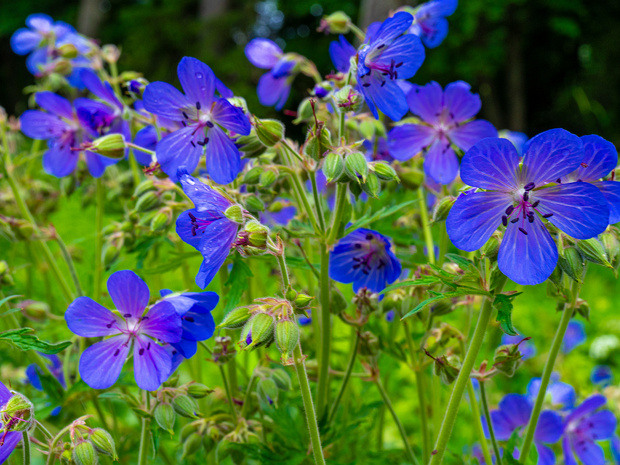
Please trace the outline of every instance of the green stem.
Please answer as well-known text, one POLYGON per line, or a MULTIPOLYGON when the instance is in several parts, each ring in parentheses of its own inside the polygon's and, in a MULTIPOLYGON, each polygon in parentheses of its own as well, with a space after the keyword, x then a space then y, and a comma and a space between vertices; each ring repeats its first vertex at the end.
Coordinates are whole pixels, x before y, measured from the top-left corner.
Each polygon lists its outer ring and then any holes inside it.
POLYGON ((84 295, 74 263, 70 254, 64 242, 59 234, 55 231, 55 237, 67 266, 71 275, 78 296, 82 296, 84 295))
POLYGON ((418 188, 419 202, 420 214, 422 222, 423 232, 428 258, 430 263, 435 265, 435 255, 434 244, 430 225, 425 193, 422 185, 418 188))
POLYGON ((282 281, 284 289, 284 294, 290 287, 290 279, 288 273, 285 257, 284 253, 280 254, 282 255, 277 255, 276 257, 278 261, 282 278, 282 281))
MULTIPOLYGON (((237 364, 235 356, 233 357, 225 364, 227 365, 228 379, 231 395, 238 392, 237 364)), ((229 275, 227 266, 222 266, 218 272, 220 281, 220 295, 225 296, 226 294, 225 290, 229 275)), ((226 334, 231 337, 234 335, 232 330, 227 330, 226 334)))
POLYGON ((227 379, 225 371, 222 365, 218 364, 222 380, 227 397, 227 401, 228 401, 232 416, 233 416, 235 424, 239 423, 238 422, 238 417, 233 400, 229 385, 227 379))
MULTIPOLYGON (((492 297, 485 297, 482 306, 476 326, 464 360, 450 397, 437 439, 431 460, 429 465, 438 465, 442 463, 443 457, 455 423, 461 401, 466 388, 479 351, 483 342, 485 333, 492 315, 493 308, 492 303, 492 297)), ((500 292, 507 278, 503 277, 500 281, 495 291, 500 292)))
POLYGON ((365 41, 366 37, 365 33, 353 23, 349 24, 350 29, 354 34, 362 43, 365 41))
POLYGON ((329 246, 333 244, 336 240, 339 232, 339 228, 344 211, 347 200, 348 187, 346 183, 338 183, 336 191, 336 205, 334 214, 332 218, 331 227, 327 239, 327 245, 329 246))
POLYGON ((51 442, 46 463, 46 465, 53 465, 55 461, 55 457, 54 450, 58 442, 62 437, 65 434, 69 431, 72 426, 72 423, 61 430, 59 432, 54 438, 51 442))
MULTIPOLYGON (((501 465, 501 460, 500 451, 494 431, 489 409, 487 397, 486 392, 485 382, 481 380, 479 383, 480 391, 480 396, 484 414, 489 432, 496 460, 496 465, 501 465)), ((489 461, 488 463, 494 463, 489 461)), ((474 400, 475 403, 475 397, 474 400)))
POLYGON ((251 403, 252 393, 253 388, 255 383, 258 378, 256 375, 252 375, 248 383, 245 394, 241 411, 241 418, 245 418, 248 416, 251 403))
POLYGON ((314 459, 316 465, 325 465, 318 425, 311 394, 310 387, 305 365, 304 358, 301 351, 301 344, 298 344, 295 348, 293 353, 295 366, 302 396, 307 423, 309 431, 314 459))
POLYGON ((528 426, 525 438, 520 455, 520 461, 525 464, 530 450, 541 411, 552 372, 565 334, 570 321, 572 317, 581 286, 578 282, 574 281, 571 287, 571 302, 565 304, 560 322, 553 341, 544 369, 539 390, 528 426))
POLYGON ((484 434, 480 412, 473 384, 470 378, 467 386, 473 418, 473 421, 479 443, 480 443, 484 459, 486 464, 493 464, 492 459, 486 438, 484 434))
MULTIPOLYGON (((140 439, 139 454, 138 465, 146 465, 148 458, 148 432, 150 420, 143 418, 142 421, 142 426, 140 439)), ((147 391, 145 391, 146 399, 146 407, 150 412, 150 393, 147 391)))
POLYGON ((341 385, 340 389, 332 406, 328 418, 328 424, 332 423, 334 419, 340 402, 346 390, 347 385, 352 373, 359 345, 360 339, 360 334, 358 328, 353 328, 355 332, 355 337, 354 342, 352 345, 348 363, 341 385))
POLYGON ((22 434, 23 440, 22 439, 23 445, 23 464, 26 465, 30 465, 31 461, 31 454, 30 439, 28 433, 28 431, 24 431, 22 434))
POLYGON ((388 395, 379 377, 376 378, 375 383, 381 395, 386 406, 390 412, 397 427, 399 431, 408 457, 411 462, 416 465, 419 465, 419 462, 416 457, 409 443, 406 432, 395 411, 388 395))
POLYGON ((116 93, 119 98, 121 95, 121 91, 120 86, 118 82, 118 70, 117 65, 115 61, 113 61, 109 63, 109 64, 112 77, 112 85, 116 93))
POLYGON ((93 300, 98 301, 101 295, 102 267, 102 255, 103 239, 102 235, 103 223, 104 197, 104 188, 102 178, 96 178, 96 201, 95 238, 95 255, 94 278, 93 300))
POLYGON ((329 388, 329 370, 331 346, 331 316, 330 307, 331 303, 329 269, 329 254, 326 244, 320 244, 320 290, 321 312, 319 318, 320 328, 319 351, 319 368, 317 388, 317 411, 320 416, 325 412, 329 388))
POLYGON ((313 171, 309 171, 309 177, 311 181, 315 206, 317 213, 319 225, 324 232, 326 227, 324 214, 322 208, 321 198, 318 190, 316 178, 316 173, 313 171))

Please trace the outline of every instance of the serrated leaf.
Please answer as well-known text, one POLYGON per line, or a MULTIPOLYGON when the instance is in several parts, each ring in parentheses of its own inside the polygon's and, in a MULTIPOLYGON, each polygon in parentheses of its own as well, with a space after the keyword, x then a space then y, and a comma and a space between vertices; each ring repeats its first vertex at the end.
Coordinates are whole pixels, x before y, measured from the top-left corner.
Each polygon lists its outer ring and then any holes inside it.
POLYGON ((378 294, 383 294, 399 288, 419 286, 425 286, 434 284, 439 282, 443 282, 440 278, 432 276, 425 276, 417 279, 402 281, 388 286, 382 291, 378 294))
POLYGON ((233 262, 233 266, 225 285, 231 288, 229 290, 226 294, 227 299, 224 311, 225 314, 237 306, 243 294, 247 289, 249 285, 249 279, 254 276, 246 263, 240 259, 237 259, 233 262))
POLYGON ((9 343, 20 350, 24 351, 31 350, 35 350, 41 353, 48 354, 56 354, 73 344, 69 341, 66 341, 58 343, 50 343, 42 341, 32 334, 35 331, 31 328, 21 328, 19 329, 11 330, 0 333, 0 340, 9 343))
POLYGON ((512 301, 518 294, 507 295, 505 294, 498 294, 493 301, 493 305, 497 310, 498 314, 496 320, 500 325, 503 332, 511 336, 517 336, 519 334, 514 327, 511 320, 513 306, 512 301))
POLYGON ((471 265, 473 265, 473 261, 467 258, 457 254, 449 253, 447 253, 444 255, 446 259, 456 264, 461 268, 465 270, 466 269, 471 265))
POLYGON ((368 214, 359 219, 352 224, 344 231, 344 235, 348 234, 356 229, 364 227, 371 223, 390 216, 414 204, 419 202, 418 198, 410 201, 390 207, 384 207, 379 210, 372 215, 368 214))
POLYGON ((458 297, 466 295, 479 295, 488 296, 491 294, 487 291, 471 288, 460 288, 454 291, 443 293, 433 291, 429 291, 433 296, 423 301, 417 305, 414 309, 410 311, 401 318, 401 320, 413 315, 421 310, 433 302, 444 299, 458 297))

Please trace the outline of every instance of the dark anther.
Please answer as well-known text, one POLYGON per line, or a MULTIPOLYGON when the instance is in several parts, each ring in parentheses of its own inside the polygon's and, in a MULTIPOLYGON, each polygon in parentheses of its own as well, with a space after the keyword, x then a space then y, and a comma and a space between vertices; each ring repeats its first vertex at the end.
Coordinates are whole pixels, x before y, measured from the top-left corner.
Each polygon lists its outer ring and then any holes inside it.
POLYGON ((209 138, 208 137, 204 137, 206 138, 203 140, 203 145, 205 145, 209 142, 209 138))
POLYGON ((509 206, 506 210, 505 212, 507 216, 511 215, 514 210, 514 206, 509 206))
POLYGON ((577 179, 577 182, 582 182, 582 179, 577 179))
POLYGON ((584 168, 588 168, 589 165, 585 163, 582 162, 580 165, 584 168))
POLYGON ((385 44, 380 44, 382 45, 377 46, 377 49, 381 49, 381 48, 385 47, 385 44))
POLYGON ((536 208, 539 204, 540 201, 538 200, 536 201, 535 202, 531 204, 531 208, 536 208))
POLYGON ((385 85, 386 81, 384 80, 383 80, 380 86, 381 87, 383 87, 385 85))
POLYGON ((450 111, 449 115, 451 119, 454 119, 455 118, 453 113, 451 112, 450 111))
POLYGON ((364 83, 363 85, 362 83, 363 87, 368 87, 372 84, 368 83, 364 83))
POLYGON ((208 128, 213 128, 214 126, 214 124, 210 121, 208 121, 205 123, 208 128))
POLYGON ((190 141, 192 146, 193 146, 195 149, 196 145, 193 141, 190 141))
POLYGON ((142 356, 144 354, 145 350, 146 349, 142 348, 139 350, 139 355, 142 356))
POLYGON ((371 234, 367 234, 366 236, 366 240, 370 240, 374 239, 374 236, 371 234))
POLYGON ((529 193, 527 190, 523 195, 523 199, 524 201, 528 201, 529 199, 529 193))
POLYGON ((188 115, 184 112, 182 112, 183 115, 185 119, 189 119, 188 115))
POLYGON ((558 178, 556 181, 556 183, 561 184, 561 178, 558 178))
POLYGON ((151 342, 149 342, 146 349, 149 350, 150 350, 151 344, 151 342))
POLYGON ((193 317, 190 317, 188 316, 183 318, 184 320, 189 322, 192 323, 195 321, 193 317))
POLYGON ((119 355, 120 351, 120 349, 116 349, 116 350, 113 355, 115 356, 115 357, 119 355))
POLYGON ((531 223, 535 222, 534 221, 534 215, 528 215, 528 221, 531 223))
POLYGON ((519 218, 518 217, 511 220, 512 225, 513 224, 517 222, 518 220, 519 222, 519 218))
POLYGON ((553 216, 553 213, 550 213, 542 215, 543 217, 543 218, 547 219, 545 218, 549 218, 553 216))
POLYGON ((196 221, 196 218, 192 213, 188 213, 188 217, 189 216, 191 221, 194 222, 196 221))
POLYGON ((363 248, 362 247, 362 245, 360 243, 356 243, 354 247, 357 249, 363 248))
POLYGON ((179 351, 173 350, 172 353, 172 355, 176 355, 178 352, 179 351))
POLYGON ((126 319, 127 318, 132 317, 132 314, 131 313, 127 313, 123 315, 126 319))
POLYGON ((200 102, 196 102, 196 106, 197 110, 200 110, 201 109, 201 105, 200 102))
POLYGON ((519 231, 523 233, 524 235, 528 235, 527 231, 525 229, 521 228, 519 228, 519 231))
POLYGON ((502 224, 505 226, 507 226, 508 222, 508 220, 507 216, 503 215, 502 218, 502 224))
POLYGON ((396 63, 395 68, 397 68, 401 67, 404 63, 405 62, 401 62, 397 64, 396 63))
POLYGON ((184 121, 182 121, 183 126, 186 127, 187 127, 187 123, 184 121))
POLYGON ((110 323, 106 325, 107 328, 111 328, 113 325, 113 323, 110 323))
POLYGON ((535 184, 534 182, 530 182, 524 186, 524 190, 526 191, 530 191, 535 188, 535 184))

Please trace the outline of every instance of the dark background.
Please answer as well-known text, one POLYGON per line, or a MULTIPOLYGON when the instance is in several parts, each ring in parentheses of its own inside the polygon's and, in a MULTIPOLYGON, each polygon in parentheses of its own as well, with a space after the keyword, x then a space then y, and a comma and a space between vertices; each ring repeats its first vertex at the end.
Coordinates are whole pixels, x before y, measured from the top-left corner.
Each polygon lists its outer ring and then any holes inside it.
MULTIPOLYGON (((448 37, 439 48, 428 50, 426 61, 414 79, 417 84, 435 80, 444 85, 459 78, 470 83, 483 99, 482 115, 500 128, 525 131, 530 136, 552 127, 563 127, 579 135, 597 133, 616 143, 620 142, 620 20, 620 1, 547 0, 461 0, 456 13, 449 18, 450 30, 448 37)), ((335 0, 256 1, 226 0, 17 0, 0 2, 0 103, 10 113, 21 113, 28 105, 22 89, 34 80, 25 67, 24 58, 11 53, 9 39, 14 30, 22 26, 28 13, 42 12, 75 25, 80 31, 105 43, 117 43, 124 51, 119 64, 120 71, 131 69, 142 72, 148 80, 164 80, 177 84, 176 65, 183 55, 195 56, 210 65, 221 79, 240 95, 246 97, 251 109, 262 116, 272 114, 272 110, 260 106, 255 95, 255 85, 262 72, 248 64, 242 48, 251 37, 263 36, 278 40, 285 50, 298 52, 314 60, 323 75, 332 70, 327 50, 333 37, 316 32, 321 16, 342 9, 364 27, 370 21, 384 19, 390 9, 407 2, 388 0, 339 1, 335 0)), ((285 108, 294 109, 312 82, 308 78, 301 77, 296 80, 293 94, 285 108)))

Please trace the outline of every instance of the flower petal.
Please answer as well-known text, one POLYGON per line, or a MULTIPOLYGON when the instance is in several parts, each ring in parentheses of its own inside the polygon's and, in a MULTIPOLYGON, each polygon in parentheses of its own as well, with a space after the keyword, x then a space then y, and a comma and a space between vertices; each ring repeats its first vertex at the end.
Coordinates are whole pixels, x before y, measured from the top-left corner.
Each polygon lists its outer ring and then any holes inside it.
POLYGON ((232 244, 235 239, 237 232, 237 225, 231 222, 227 219, 221 219, 210 225, 200 246, 201 252, 204 258, 199 271, 196 277, 196 284, 202 289, 206 288, 218 271, 228 256, 232 244))
POLYGON ((552 444, 556 442, 561 438, 563 431, 563 424, 562 417, 556 412, 549 410, 545 410, 540 415, 533 439, 537 442, 552 444))
POLYGON ((438 183, 446 185, 453 181, 457 176, 459 168, 459 161, 454 151, 451 147, 449 142, 445 138, 435 139, 424 155, 424 169, 425 173, 438 183))
POLYGON ((452 120, 459 123, 474 117, 479 111, 481 107, 481 101, 479 95, 471 92, 471 86, 467 83, 463 81, 456 81, 447 85, 444 91, 443 100, 444 107, 448 112, 452 120))
MULTIPOLYGON (((498 440, 508 440, 516 428, 511 419, 509 415, 505 411, 498 410, 490 412, 491 420, 493 427, 494 432, 498 440)), ((482 418, 483 427, 485 432, 485 436, 490 437, 488 430, 488 426, 485 419, 482 418)))
POLYGON ((176 232, 183 241, 200 251, 200 244, 203 236, 197 234, 192 220, 189 214, 191 214, 196 218, 201 218, 200 212, 194 208, 181 213, 177 219, 176 224, 176 232))
POLYGON ((428 126, 420 124, 405 124, 394 128, 388 133, 388 143, 389 151, 392 157, 400 161, 404 161, 408 160, 422 151, 422 150, 430 145, 435 134, 434 129, 428 126))
POLYGON ((184 167, 189 172, 193 172, 197 167, 204 148, 196 143, 202 140, 202 131, 195 133, 196 128, 192 125, 173 132, 163 138, 156 146, 156 154, 157 160, 160 164, 163 171, 175 182, 177 173, 180 167, 184 167))
POLYGON ((588 437, 593 441, 598 441, 611 439, 614 435, 617 424, 616 418, 612 412, 608 410, 602 410, 582 419, 578 428, 580 432, 588 437))
POLYGON ((373 70, 361 88, 364 95, 368 106, 375 117, 378 118, 377 108, 393 121, 399 121, 406 114, 408 109, 405 94, 396 82, 392 80, 386 79, 378 72, 373 70))
MULTIPOLYGON (((197 350, 197 341, 193 340, 183 339, 180 342, 171 344, 175 351, 181 354, 183 358, 191 358, 196 354, 197 350)), ((173 350, 172 356, 173 358, 173 366, 174 364, 175 354, 173 350)))
POLYGON ((508 416, 515 427, 524 426, 528 424, 531 415, 532 405, 527 396, 518 394, 508 394, 500 401, 499 406, 500 410, 508 416))
POLYGON ((576 347, 582 344, 586 341, 586 336, 584 324, 580 321, 574 320, 569 323, 563 339, 561 348, 562 352, 566 354, 570 352, 576 347))
POLYGON ((615 224, 620 222, 620 182, 614 181, 600 181, 593 184, 600 190, 607 201, 610 214, 609 217, 609 224, 615 224))
POLYGON ((121 319, 116 315, 90 298, 83 296, 76 299, 71 303, 65 313, 65 319, 69 328, 73 333, 83 337, 98 337, 118 334, 123 323, 121 319))
POLYGON ((536 465, 555 465, 556 461, 555 454, 552 449, 548 447, 538 443, 535 444, 538 454, 538 461, 536 465))
POLYGON ((184 94, 170 84, 163 82, 152 82, 145 88, 143 96, 144 108, 151 113, 177 121, 181 121, 185 119, 183 112, 192 117, 196 115, 195 102, 191 102, 184 94))
POLYGON ((251 63, 258 68, 269 69, 273 68, 283 54, 282 49, 274 42, 268 39, 261 38, 257 38, 250 41, 246 46, 244 51, 246 56, 251 63))
POLYGON ((257 93, 260 103, 265 106, 275 106, 275 110, 280 110, 284 105, 289 95, 291 87, 291 84, 288 76, 278 78, 274 77, 272 73, 268 72, 261 77, 258 84, 257 93))
POLYGON ((393 43, 383 49, 380 55, 372 60, 373 64, 381 66, 390 69, 394 64, 398 79, 409 79, 414 76, 422 64, 425 58, 425 49, 419 37, 411 34, 408 34, 403 36, 396 38, 393 43))
MULTIPOLYGON (((329 46, 329 53, 331 60, 337 71, 344 73, 348 72, 350 65, 350 58, 356 55, 356 50, 343 35, 339 35, 338 41, 332 41, 329 46)), ((247 53, 247 46, 246 48, 246 55, 247 53)))
POLYGON ((565 435, 562 442, 563 456, 565 465, 578 465, 574 457, 574 452, 572 448, 571 439, 569 435, 565 435))
POLYGON ((182 87, 189 101, 195 106, 198 102, 205 111, 210 107, 213 101, 215 93, 215 75, 209 66, 197 59, 192 57, 183 57, 180 62, 177 69, 178 76, 182 87))
POLYGON ((563 232, 577 239, 589 239, 603 232, 609 224, 609 210, 607 202, 601 191, 591 184, 583 182, 574 182, 576 183, 561 184, 535 191, 530 195, 531 201, 541 200, 537 210, 542 214, 553 214, 548 220, 563 232))
POLYGON ((501 223, 505 211, 511 204, 511 199, 508 194, 491 192, 475 192, 459 196, 450 211, 446 221, 446 227, 450 239, 457 248, 467 251, 475 251, 484 245, 501 223))
POLYGON ((211 113, 214 121, 228 130, 241 135, 248 135, 252 129, 248 118, 241 108, 234 106, 225 99, 218 99, 214 105, 211 113))
POLYGON ((222 214, 232 203, 213 188, 184 172, 179 172, 179 179, 183 190, 195 205, 197 210, 201 212, 213 211, 222 214))
POLYGON ((73 109, 71 104, 67 99, 49 91, 35 93, 35 100, 38 105, 45 110, 53 114, 69 119, 73 119, 73 109))
POLYGON ((573 443, 573 447, 578 458, 585 465, 601 465, 605 463, 604 452, 601 446, 590 441, 575 440, 573 443))
POLYGON ((4 463, 12 453, 22 439, 22 432, 16 431, 9 431, 4 437, 4 441, 0 448, 0 463, 4 463))
POLYGON ((482 139, 492 137, 498 137, 498 133, 494 126, 490 122, 483 120, 474 120, 456 127, 448 132, 447 136, 453 144, 465 151, 469 150, 471 147, 482 139))
POLYGON ((131 315, 126 317, 138 318, 141 317, 149 302, 150 295, 148 286, 137 274, 129 270, 122 270, 114 273, 110 276, 107 282, 107 287, 108 293, 119 311, 122 315, 131 315))
POLYGON ((91 93, 105 102, 116 108, 121 109, 123 106, 114 93, 112 88, 109 83, 100 81, 101 80, 94 71, 88 68, 84 68, 81 72, 80 77, 83 83, 91 93))
POLYGON ((382 24, 372 39, 372 45, 375 45, 379 46, 387 42, 389 42, 401 35, 409 28, 413 20, 413 16, 406 12, 401 11, 386 19, 382 24))
POLYGON ((523 170, 521 176, 523 183, 533 182, 537 185, 541 185, 547 182, 552 182, 570 173, 579 167, 584 156, 583 143, 578 137, 563 129, 552 129, 539 134, 530 140, 523 161, 523 170))
POLYGON ((54 147, 46 151, 42 161, 45 172, 49 174, 60 178, 69 175, 75 171, 79 157, 79 152, 71 150, 71 147, 67 146, 61 150, 54 147))
POLYGON ((585 155, 580 165, 572 176, 577 180, 588 181, 596 181, 608 175, 618 165, 618 154, 614 145, 610 142, 597 135, 587 135, 580 138, 583 144, 585 155))
POLYGON ((13 52, 19 55, 25 55, 37 48, 42 41, 42 36, 38 33, 25 28, 20 28, 11 36, 10 43, 13 52))
POLYGON ((117 380, 128 355, 130 338, 126 335, 122 334, 97 343, 92 346, 87 348, 82 354, 79 363, 79 371, 82 378, 87 385, 94 389, 105 389, 111 387, 117 380))
POLYGON ((171 369, 171 356, 164 348, 145 336, 137 335, 134 348, 134 373, 137 384, 141 389, 149 391, 154 391, 158 389, 163 382, 167 379, 171 369))
POLYGON ((209 140, 206 150, 206 167, 210 177, 218 184, 228 184, 235 180, 241 169, 241 162, 239 150, 223 130, 216 126, 208 131, 209 140))
POLYGON ((607 399, 603 395, 599 394, 596 394, 589 397, 585 400, 576 408, 570 413, 566 419, 567 424, 575 421, 605 405, 607 403, 607 399))
POLYGON ((499 251, 498 260, 499 269, 509 278, 518 284, 531 285, 542 283, 549 277, 555 268, 558 258, 557 247, 550 234, 540 219, 536 215, 533 224, 526 220, 515 223, 508 223, 499 251), (526 231, 527 235, 521 232, 519 228, 526 231))
POLYGON ((183 339, 191 341, 201 341, 209 339, 213 334, 215 330, 215 322, 211 312, 204 307, 196 305, 182 316, 183 339))
POLYGON ((22 132, 27 136, 34 139, 40 139, 44 140, 52 138, 58 138, 66 131, 70 129, 69 125, 59 117, 39 110, 26 110, 20 117, 20 123, 22 132))
POLYGON ((414 85, 412 90, 407 95, 407 100, 410 111, 424 120, 425 122, 433 125, 438 123, 442 108, 443 96, 443 91, 440 85, 433 81, 423 86, 414 85))
POLYGON ((164 342, 171 343, 180 342, 182 333, 181 318, 176 311, 174 307, 171 303, 164 301, 160 301, 151 308, 143 319, 140 325, 140 332, 164 342))
POLYGON ((513 144, 505 139, 491 138, 481 140, 465 153, 461 165, 461 179, 468 185, 485 189, 504 191, 513 191, 517 189, 517 182, 516 175, 519 164, 519 156, 513 144))
POLYGON ((427 48, 434 48, 440 45, 447 36, 448 32, 448 20, 442 17, 437 18, 430 18, 420 22, 411 29, 418 25, 419 35, 422 41, 427 48))

